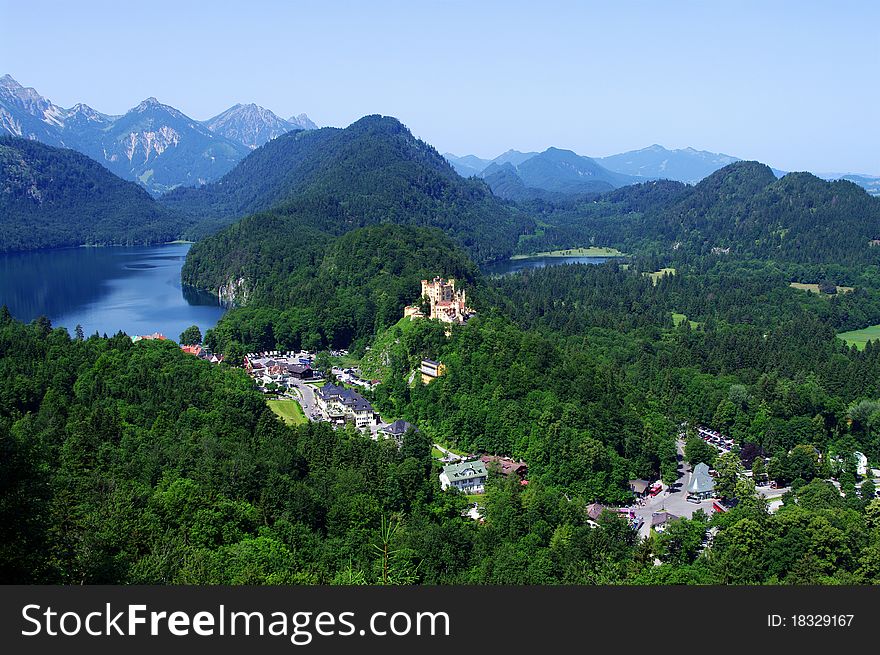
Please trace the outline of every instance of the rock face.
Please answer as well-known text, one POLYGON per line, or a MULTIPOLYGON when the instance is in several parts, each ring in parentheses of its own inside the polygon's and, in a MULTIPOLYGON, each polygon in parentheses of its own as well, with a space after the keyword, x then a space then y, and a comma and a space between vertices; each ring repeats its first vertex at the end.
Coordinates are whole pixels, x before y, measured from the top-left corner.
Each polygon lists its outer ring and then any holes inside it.
POLYGON ((179 186, 196 186, 218 179, 228 172, 251 150, 284 133, 298 129, 313 129, 317 127, 304 114, 287 121, 256 105, 238 105, 206 122, 197 121, 152 97, 145 100, 122 116, 106 115, 80 102, 69 110, 59 107, 33 89, 24 87, 7 74, 0 78, 0 132, 39 141, 50 145, 75 149, 91 157, 122 178, 137 182, 155 196, 179 186))
POLYGON ((226 283, 219 286, 218 291, 218 299, 223 304, 240 306, 246 304, 249 296, 249 291, 247 282, 244 277, 231 277, 226 283))

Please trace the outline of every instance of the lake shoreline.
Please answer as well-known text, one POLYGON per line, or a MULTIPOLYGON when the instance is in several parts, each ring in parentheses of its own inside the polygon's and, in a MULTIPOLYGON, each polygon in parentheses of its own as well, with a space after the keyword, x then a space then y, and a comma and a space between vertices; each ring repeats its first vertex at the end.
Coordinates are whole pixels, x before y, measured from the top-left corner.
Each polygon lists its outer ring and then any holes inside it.
POLYGON ((520 260, 536 258, 546 258, 595 257, 618 258, 627 257, 628 255, 614 248, 598 247, 590 247, 586 248, 578 248, 550 251, 531 254, 519 254, 511 256, 509 260, 520 260))

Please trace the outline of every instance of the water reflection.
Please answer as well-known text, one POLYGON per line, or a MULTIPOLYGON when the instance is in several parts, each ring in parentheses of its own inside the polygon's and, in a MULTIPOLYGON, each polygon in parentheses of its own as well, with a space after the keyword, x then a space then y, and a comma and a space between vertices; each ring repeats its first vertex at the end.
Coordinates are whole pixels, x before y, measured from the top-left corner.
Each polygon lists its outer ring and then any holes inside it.
POLYGON ((121 330, 131 334, 144 334, 158 331, 176 339, 181 331, 194 323, 204 331, 214 325, 225 310, 213 295, 191 288, 183 288, 180 282, 180 271, 190 244, 171 244, 161 246, 141 247, 75 248, 0 255, 0 304, 6 304, 15 318, 28 322, 41 315, 49 317, 53 324, 71 329, 80 323, 87 334, 96 332, 111 334, 121 330))

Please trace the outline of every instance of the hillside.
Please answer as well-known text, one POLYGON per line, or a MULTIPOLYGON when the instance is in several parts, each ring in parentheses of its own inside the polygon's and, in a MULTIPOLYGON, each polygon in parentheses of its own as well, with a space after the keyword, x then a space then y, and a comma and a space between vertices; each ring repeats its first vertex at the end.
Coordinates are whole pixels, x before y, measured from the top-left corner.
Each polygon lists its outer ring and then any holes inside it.
MULTIPOLYGON (((506 162, 502 164, 492 163, 480 174, 495 195, 510 201, 519 202, 531 200, 564 200, 567 194, 534 187, 527 186, 512 163, 506 162)), ((601 184, 603 190, 608 188, 601 184)))
POLYGON ((50 247, 75 246, 83 244, 124 244, 149 243, 171 240, 179 236, 183 226, 173 213, 161 207, 140 186, 119 178, 88 157, 75 151, 48 146, 36 141, 0 135, 0 251, 25 250, 50 247))
POLYGON ((880 200, 871 196, 856 184, 846 181, 825 181, 809 173, 791 173, 778 180, 770 168, 756 162, 737 162, 718 171, 687 191, 676 201, 663 210, 646 215, 640 228, 666 242, 680 241, 693 250, 708 251, 713 248, 730 248, 730 253, 761 258, 808 263, 855 262, 877 264, 880 260, 880 251, 869 243, 880 235, 880 200))
POLYGON ((331 234, 340 234, 359 227, 380 223, 395 223, 438 227, 455 239, 480 262, 511 254, 519 235, 531 231, 533 224, 527 216, 501 203, 481 180, 463 180, 431 146, 417 139, 395 118, 368 115, 344 129, 330 128, 284 134, 256 150, 220 181, 198 189, 178 189, 161 199, 164 205, 203 220, 199 232, 203 234, 242 216, 271 209, 275 214, 296 217, 301 223, 331 234))
POLYGON ((246 305, 229 312, 212 332, 208 342, 225 353, 235 342, 249 350, 276 348, 293 349, 331 345, 345 347, 357 340, 362 340, 399 320, 405 307, 420 296, 420 280, 439 274, 472 283, 479 276, 476 268, 461 248, 439 230, 413 226, 379 225, 357 229, 335 238, 305 227, 288 217, 255 214, 215 236, 193 246, 182 271, 184 283, 216 291, 234 289, 236 302, 246 305))

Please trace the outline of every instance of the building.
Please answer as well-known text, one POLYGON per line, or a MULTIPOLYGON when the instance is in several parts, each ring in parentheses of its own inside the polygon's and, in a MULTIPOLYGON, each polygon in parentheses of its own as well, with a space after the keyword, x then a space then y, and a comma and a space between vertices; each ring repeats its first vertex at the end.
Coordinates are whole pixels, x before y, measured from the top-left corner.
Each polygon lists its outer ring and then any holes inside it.
POLYGON ((199 343, 194 345, 182 345, 181 350, 186 353, 194 356, 200 359, 206 359, 210 356, 207 351, 199 343))
POLYGON ((331 384, 327 384, 317 389, 315 394, 316 406, 327 421, 338 423, 352 422, 359 428, 366 429, 376 424, 376 417, 371 404, 355 391, 331 384))
POLYGON ((680 519, 680 517, 663 510, 652 513, 651 523, 651 527, 658 532, 662 532, 669 523, 680 519))
POLYGON ((400 448, 403 443, 404 435, 410 431, 419 431, 416 426, 404 420, 398 420, 379 428, 377 434, 382 437, 388 439, 394 439, 400 448))
POLYGON ((649 481, 641 479, 637 479, 633 480, 629 480, 629 486, 635 495, 641 497, 645 496, 649 491, 651 484, 649 481))
POLYGON ((163 334, 156 332, 149 335, 138 335, 131 337, 132 342, 137 342, 143 340, 163 340, 161 341, 168 340, 163 334))
POLYGON ((453 488, 467 494, 483 494, 488 473, 482 460, 473 461, 450 464, 444 467, 439 476, 442 490, 453 488))
POLYGON ((475 313, 466 303, 466 292, 462 289, 456 290, 456 281, 452 279, 445 280, 440 277, 436 277, 432 280, 421 280, 421 295, 422 303, 405 307, 404 316, 414 320, 418 318, 428 318, 449 323, 463 323, 475 313), (426 315, 423 306, 429 311, 426 315))
POLYGON ((701 462, 695 466, 689 483, 687 489, 688 499, 699 500, 704 500, 710 498, 714 495, 714 481, 709 472, 709 468, 707 464, 701 462))
POLYGON ((516 475, 519 479, 523 480, 527 477, 528 466, 523 460, 517 461, 511 458, 492 455, 484 455, 480 458, 488 470, 498 473, 505 477, 512 475, 516 475))
POLYGON ((427 359, 422 359, 420 367, 421 378, 423 384, 427 384, 438 377, 444 375, 446 371, 446 367, 443 363, 427 359))
POLYGON ((287 364, 287 373, 292 377, 300 380, 313 378, 313 372, 310 366, 301 364, 287 364))
POLYGON ((586 511, 590 519, 594 521, 598 520, 605 508, 602 504, 597 503, 593 503, 587 506, 586 511))

